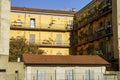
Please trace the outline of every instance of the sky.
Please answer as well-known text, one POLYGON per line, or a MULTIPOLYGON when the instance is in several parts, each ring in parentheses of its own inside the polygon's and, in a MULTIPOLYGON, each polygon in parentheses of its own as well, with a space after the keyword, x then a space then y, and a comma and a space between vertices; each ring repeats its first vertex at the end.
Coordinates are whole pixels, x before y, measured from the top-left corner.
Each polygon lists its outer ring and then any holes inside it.
POLYGON ((11 0, 11 5, 14 6, 18 6, 25 7, 34 8, 47 9, 62 10, 71 10, 72 8, 76 8, 77 11, 84 7, 86 5, 91 1, 93 0, 11 0))

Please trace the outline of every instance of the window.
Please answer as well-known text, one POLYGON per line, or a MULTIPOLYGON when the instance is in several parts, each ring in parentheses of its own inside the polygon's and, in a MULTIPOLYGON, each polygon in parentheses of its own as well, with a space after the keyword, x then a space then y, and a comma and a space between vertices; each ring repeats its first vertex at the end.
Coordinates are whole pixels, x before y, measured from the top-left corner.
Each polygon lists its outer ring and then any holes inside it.
POLYGON ((45 80, 46 76, 45 78, 46 75, 45 71, 39 70, 37 72, 37 77, 38 79, 36 80, 45 80))
POLYGON ((104 22, 101 21, 99 24, 99 27, 103 27, 104 26, 104 22))
POLYGON ((30 44, 34 44, 35 42, 35 34, 30 34, 29 37, 29 42, 30 44))
POLYGON ((73 70, 66 70, 66 80, 73 80, 73 70))
POLYGON ((0 69, 0 72, 6 72, 6 69, 0 69))
POLYGON ((112 0, 106 0, 106 3, 111 5, 112 4, 112 0))
POLYGON ((92 70, 86 70, 86 80, 94 80, 94 71, 92 70))
POLYGON ((99 8, 100 9, 102 9, 104 5, 104 1, 100 3, 99 8))
POLYGON ((102 51, 103 56, 106 52, 106 42, 99 42, 99 49, 102 50, 102 51))
POLYGON ((31 18, 30 21, 30 28, 35 28, 35 18, 31 18))

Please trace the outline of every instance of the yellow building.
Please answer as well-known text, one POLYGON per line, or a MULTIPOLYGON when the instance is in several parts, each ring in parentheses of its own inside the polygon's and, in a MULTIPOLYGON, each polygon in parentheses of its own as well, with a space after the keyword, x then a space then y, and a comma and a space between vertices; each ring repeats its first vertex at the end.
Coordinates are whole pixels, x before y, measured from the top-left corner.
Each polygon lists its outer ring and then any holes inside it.
POLYGON ((74 43, 72 49, 73 52, 70 54, 88 55, 92 55, 96 54, 100 55, 110 62, 111 62, 111 66, 113 69, 114 70, 118 70, 119 66, 118 68, 119 61, 118 63, 119 57, 119 53, 118 51, 116 55, 116 50, 114 50, 115 48, 114 43, 117 42, 114 37, 117 37, 115 33, 114 35, 113 29, 114 30, 113 26, 115 26, 113 20, 114 22, 113 18, 115 18, 115 14, 112 13, 117 13, 116 11, 112 12, 114 8, 115 9, 116 9, 114 5, 113 7, 113 4, 116 4, 115 0, 92 0, 91 2, 82 9, 75 14, 74 21, 74 25, 73 29, 74 29, 73 33, 74 37, 74 43))
POLYGON ((37 9, 32 8, 18 7, 11 7, 11 11, 10 24, 11 22, 10 31, 10 37, 19 38, 21 36, 25 37, 27 40, 29 44, 37 44, 38 48, 43 50, 46 52, 43 54, 48 55, 69 55, 70 41, 70 32, 72 29, 73 28, 72 25, 74 13, 73 11, 55 10, 37 9))

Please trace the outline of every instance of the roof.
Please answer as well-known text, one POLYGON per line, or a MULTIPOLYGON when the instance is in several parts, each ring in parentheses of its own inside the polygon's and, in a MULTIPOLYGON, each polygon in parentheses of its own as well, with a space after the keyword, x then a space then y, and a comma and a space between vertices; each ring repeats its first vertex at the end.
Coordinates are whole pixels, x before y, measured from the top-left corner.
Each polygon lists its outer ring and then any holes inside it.
POLYGON ((34 64, 39 65, 45 64, 46 65, 52 64, 57 65, 59 64, 64 65, 68 64, 73 65, 109 65, 109 63, 99 56, 95 55, 80 55, 82 56, 78 55, 80 56, 65 55, 61 56, 63 55, 46 55, 32 54, 23 54, 22 58, 24 63, 30 65, 36 65, 34 64))
POLYGON ((86 9, 90 9, 91 4, 92 6, 96 6, 93 4, 97 2, 97 0, 93 0, 90 2, 85 6, 76 13, 77 14, 78 13, 79 15, 79 13, 84 11, 86 9))
POLYGON ((38 12, 51 13, 64 14, 70 14, 72 15, 76 12, 70 11, 60 10, 56 10, 44 9, 31 8, 21 7, 12 6, 11 9, 12 10, 27 11, 36 12, 38 12))

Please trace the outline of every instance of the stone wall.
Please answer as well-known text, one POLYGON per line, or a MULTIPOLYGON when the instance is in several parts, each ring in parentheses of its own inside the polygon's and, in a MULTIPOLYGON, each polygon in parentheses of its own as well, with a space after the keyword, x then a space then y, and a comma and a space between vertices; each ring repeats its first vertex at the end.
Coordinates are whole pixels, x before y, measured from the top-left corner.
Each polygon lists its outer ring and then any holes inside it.
POLYGON ((9 62, 7 65, 6 71, 8 71, 6 73, 8 77, 7 76, 7 80, 24 80, 24 75, 25 77, 24 72, 25 74, 24 70, 25 72, 24 67, 24 63, 22 62, 9 62))
POLYGON ((120 80, 120 71, 107 71, 105 75, 104 74, 104 79, 107 80, 120 80))
POLYGON ((10 0, 0 0, 0 55, 9 55, 9 37, 10 23, 10 0))
POLYGON ((120 7, 119 3, 120 5, 120 0, 112 0, 112 17, 113 25, 112 23, 113 27, 113 38, 114 52, 114 57, 118 59, 119 59, 119 71, 120 69, 120 7))

